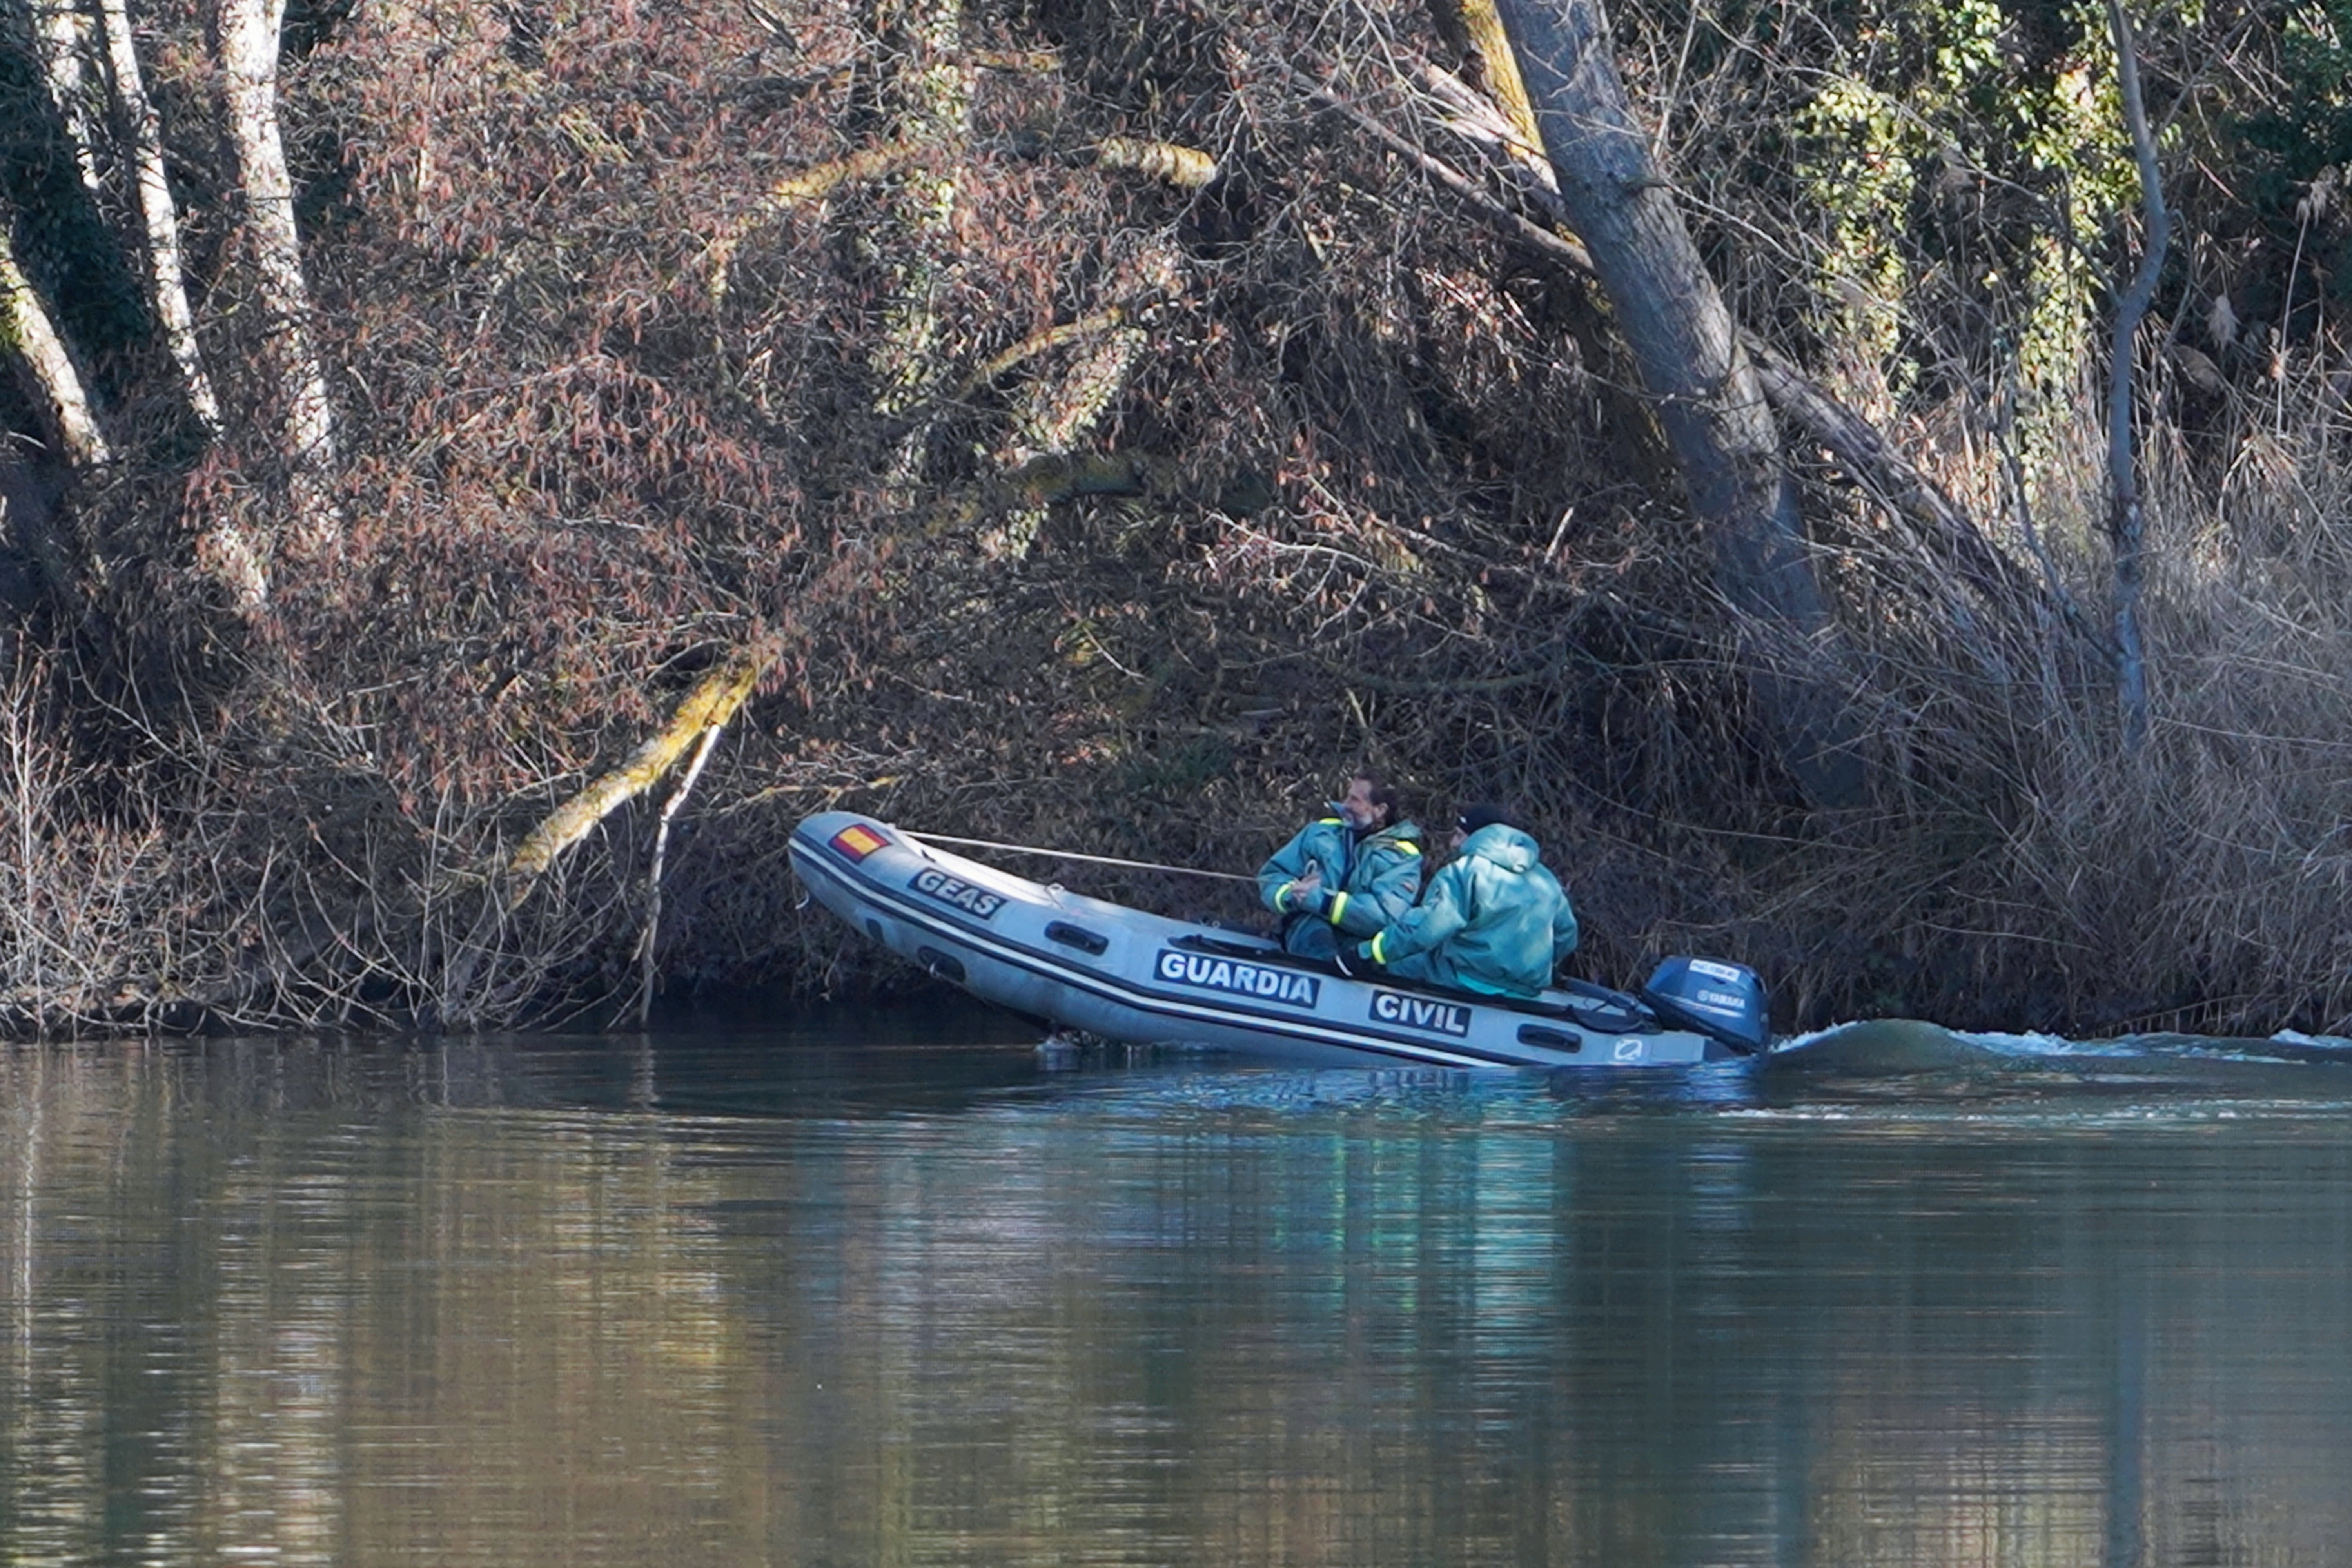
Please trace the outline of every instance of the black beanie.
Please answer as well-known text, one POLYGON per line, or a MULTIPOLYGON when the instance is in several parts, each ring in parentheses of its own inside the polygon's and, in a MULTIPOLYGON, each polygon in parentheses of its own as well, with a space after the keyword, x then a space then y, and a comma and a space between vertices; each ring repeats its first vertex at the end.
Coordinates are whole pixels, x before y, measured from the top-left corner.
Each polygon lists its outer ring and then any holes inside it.
POLYGON ((1511 826, 1509 816, 1501 806, 1491 803, 1478 803, 1465 807, 1457 818, 1457 826, 1466 836, 1486 826, 1497 824, 1511 826))

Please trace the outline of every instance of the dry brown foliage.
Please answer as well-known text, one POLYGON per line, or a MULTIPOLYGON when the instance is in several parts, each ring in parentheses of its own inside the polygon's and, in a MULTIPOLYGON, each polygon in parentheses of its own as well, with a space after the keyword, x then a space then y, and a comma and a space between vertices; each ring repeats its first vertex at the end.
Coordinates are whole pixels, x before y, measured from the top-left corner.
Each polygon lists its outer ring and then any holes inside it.
MULTIPOLYGON (((667 984, 853 988, 890 971, 795 897, 782 846, 800 815, 850 805, 920 829, 1245 872, 1363 758, 1415 784, 1433 816, 1474 795, 1517 800, 1578 896, 1593 975, 1622 981, 1667 951, 1709 951, 1757 965, 1792 1026, 1890 1011, 2000 1026, 2266 1028, 2343 1024, 2347 619, 2339 356, 2324 334, 2218 412, 2152 348, 2158 567, 2150 593, 2159 725, 2143 754, 2120 747, 2101 652, 2095 397, 2037 407, 2033 471, 2006 462, 1992 300, 1911 300, 1940 374, 1896 377, 1826 331, 1819 215, 1790 184, 1742 191, 1730 178, 1803 84, 1735 49, 1685 71, 1664 23, 1628 13, 1629 79, 1676 131, 1677 162, 1743 321, 1831 383, 1962 500, 2046 598, 1989 594, 1814 452, 1796 447, 1828 581, 1857 651, 1849 697, 1871 738, 1872 806, 1808 816, 1761 742, 1741 661, 1769 654, 1727 616, 1592 291, 1332 100, 1517 202, 1429 82, 1461 62, 1418 13, 1157 0, 927 8, 952 37, 836 0, 705 7, 395 0, 327 17, 287 67, 313 286, 344 439, 344 536, 327 559, 286 545, 269 615, 243 625, 219 601, 195 547, 226 521, 282 537, 268 442, 236 436, 197 455, 158 416, 136 478, 79 503, 112 573, 49 638, 73 658, 19 656, 0 734, 20 919, 1 943, 20 1027, 620 1017, 633 996, 658 791, 614 812, 509 913, 494 871, 550 810, 635 749, 720 660, 753 648, 768 673, 676 826, 657 957, 667 984)), ((190 205, 206 338, 234 407, 265 408, 223 189, 190 205)), ((168 134, 193 146, 208 116, 201 16, 166 6, 152 19, 168 134)), ((1160 907, 1244 915, 1192 882, 1029 863, 1024 868, 1160 907)))

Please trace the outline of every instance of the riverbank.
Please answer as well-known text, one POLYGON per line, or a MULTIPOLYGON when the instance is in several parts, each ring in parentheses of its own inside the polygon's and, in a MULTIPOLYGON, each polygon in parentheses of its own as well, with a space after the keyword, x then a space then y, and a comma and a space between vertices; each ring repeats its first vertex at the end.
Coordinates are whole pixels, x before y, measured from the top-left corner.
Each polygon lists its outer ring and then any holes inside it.
MULTIPOLYGON (((2352 255, 2332 135, 2345 91, 2284 20, 2165 16, 2142 57, 2227 64, 2147 89, 2169 141, 2134 163, 2116 43, 2093 11, 2019 31, 1905 0, 1756 42, 1766 15, 1577 2, 1618 68, 1535 92, 1629 125, 1654 168, 1576 208, 1587 148, 1539 148, 1520 49, 1492 6, 965 5, 913 13, 786 0, 671 25, 638 8, 326 7, 281 30, 244 0, 237 28, 168 9, 116 39, 109 12, 47 53, 0 37, 0 1033, 20 1036, 346 1025, 458 1030, 623 1018, 680 989, 781 985, 808 996, 887 994, 905 973, 800 902, 783 846, 802 816, 842 805, 936 832, 1244 874, 1365 762, 1401 780, 1429 820, 1474 797, 1509 800, 1574 891, 1595 977, 1640 973, 1663 952, 1719 952, 1767 976, 1783 1029, 1900 1013, 1969 1028, 2333 1032, 2352 1014, 2352 526, 2338 258, 2352 255), (2158 209, 2197 245, 2157 247, 2158 209)), ((1071 885, 1163 908, 1198 888, 1070 870, 1071 885)))
MULTIPOLYGON (((787 698, 759 698, 681 801, 675 776, 615 809, 516 898, 501 871, 529 832, 577 791, 550 787, 503 805, 404 805, 389 781, 348 769, 279 772, 257 803, 229 761, 181 773, 175 798, 121 823, 79 815, 108 793, 108 774, 63 767, 31 691, 20 686, 6 773, 20 829, 0 837, 0 876, 11 890, 5 1029, 25 1036, 347 1025, 451 1028, 625 1021, 653 994, 892 995, 910 978, 880 951, 801 900, 782 845, 805 810, 847 803, 914 829, 1244 875, 1322 804, 1346 770, 1299 759, 1370 757, 1402 778, 1423 819, 1440 823, 1462 800, 1500 794, 1520 805, 1570 888, 1586 933, 1575 969, 1612 984, 1675 951, 1707 951, 1746 962, 1768 978, 1782 1030, 1885 1015, 2085 1037, 2164 1027, 2229 1035, 2343 1029, 2336 903, 2352 856, 2331 815, 2341 790, 2323 736, 2261 731, 2247 693, 2306 721, 2327 714, 2249 662, 2242 631, 2202 668, 2170 649, 2168 688, 2208 704, 2192 716, 2171 705, 2144 755, 2122 757, 2090 721, 1987 698, 1973 710, 1950 699, 1875 732, 1873 805, 1840 816, 1801 810, 1777 793, 1730 794, 1744 761, 1735 713, 1689 703, 1635 710, 1617 699, 1654 677, 1647 666, 1544 690, 1540 705, 1492 697, 1460 709, 1390 703, 1362 685, 1205 726, 1239 701, 1163 679, 1144 716, 1085 719, 1051 660, 994 691, 942 661, 923 703, 877 699, 829 711, 839 736, 820 741, 787 698), (994 773, 982 762, 1013 749, 998 719, 1063 731, 1062 754, 994 773), (654 855, 669 813, 652 966, 645 963, 654 855), (1611 723, 1609 747, 1558 721, 1578 711, 1611 723), (1980 750, 2015 744, 2004 773, 1980 750)), ((1091 893, 1189 916, 1256 919, 1246 888, 1145 871, 1008 856, 1009 867, 1091 893)), ((1321 676, 1303 659, 1286 672, 1303 686, 1321 676)), ((1116 647, 1121 664, 1169 649, 1116 647)))

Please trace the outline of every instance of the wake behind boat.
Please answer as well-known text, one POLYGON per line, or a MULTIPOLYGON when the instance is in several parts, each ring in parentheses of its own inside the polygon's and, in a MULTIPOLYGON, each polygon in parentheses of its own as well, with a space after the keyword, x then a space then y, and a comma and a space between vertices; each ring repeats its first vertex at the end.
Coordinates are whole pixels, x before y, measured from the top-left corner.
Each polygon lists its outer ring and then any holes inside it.
POLYGON ((1219 1048, 1286 1065, 1546 1068, 1682 1066, 1759 1055, 1770 1048, 1761 983, 1746 967, 1701 958, 1669 958, 1636 996, 1576 982, 1526 1002, 1436 990, 1383 978, 1352 977, 1244 933, 1168 918, 1041 884, 948 852, 867 816, 829 811, 802 821, 789 844, 794 870, 815 899, 868 937, 935 975, 1009 1010, 1122 1043, 1219 1048))

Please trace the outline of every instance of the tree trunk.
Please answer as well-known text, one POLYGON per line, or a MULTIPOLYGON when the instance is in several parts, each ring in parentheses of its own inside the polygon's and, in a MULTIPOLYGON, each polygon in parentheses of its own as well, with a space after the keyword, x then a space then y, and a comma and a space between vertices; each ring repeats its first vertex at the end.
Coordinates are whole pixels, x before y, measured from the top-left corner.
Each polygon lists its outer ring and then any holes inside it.
POLYGON ((111 454, 79 371, 48 311, 16 261, 10 233, 13 215, 0 205, 0 348, 13 345, 25 363, 50 416, 68 461, 78 469, 110 463, 111 454))
POLYGON ((2143 593, 2144 505, 2137 477, 2134 436, 2134 341, 2158 282, 2168 242, 2170 221, 2162 189, 2155 143, 2142 100, 2132 26, 2119 0, 2109 0, 2109 16, 2116 54, 2121 100, 2141 184, 2147 227, 2143 252, 2130 285, 2119 300, 2110 352, 2107 420, 2118 700, 2126 751, 2137 752, 2146 740, 2151 717, 2139 613, 2143 593))
POLYGON ((28 0, 26 13, 49 98, 69 139, 75 162, 84 185, 94 201, 102 201, 101 182, 96 155, 100 129, 86 64, 90 54, 89 20, 70 0, 28 0))
POLYGON ((175 205, 166 177, 159 116, 145 89, 124 0, 100 0, 100 15, 114 90, 131 131, 139 204, 145 230, 151 300, 181 376, 189 405, 208 433, 217 437, 223 426, 221 412, 199 352, 189 299, 175 205))
POLYGON ((337 459, 335 431, 322 364, 312 343, 310 310, 294 210, 294 191, 278 126, 277 81, 284 0, 218 0, 217 45, 227 93, 230 127, 242 177, 247 221, 282 405, 280 445, 289 466, 289 488, 302 545, 313 552, 332 544, 341 533, 341 518, 332 495, 337 459))
POLYGON ((1834 680, 1836 629, 1812 569, 1795 486, 1780 459, 1778 431, 1727 310, 1632 117, 1598 0, 1496 0, 1570 221, 1587 247, 1685 481, 1691 507, 1716 540, 1720 591, 1741 616, 1760 656, 1754 686, 1782 758, 1812 805, 1835 807, 1859 803, 1863 783, 1855 722, 1834 680))

